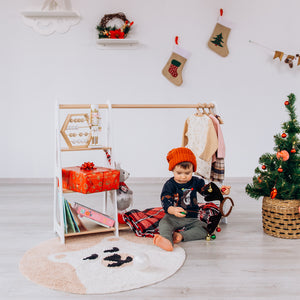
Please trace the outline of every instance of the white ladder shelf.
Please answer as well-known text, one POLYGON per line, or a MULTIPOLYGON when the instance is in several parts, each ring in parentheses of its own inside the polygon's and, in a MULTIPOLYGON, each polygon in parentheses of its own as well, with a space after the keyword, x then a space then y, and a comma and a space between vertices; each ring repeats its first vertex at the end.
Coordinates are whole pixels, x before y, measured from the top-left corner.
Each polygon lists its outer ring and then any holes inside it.
POLYGON ((95 233, 108 232, 114 232, 115 236, 119 237, 119 229, 125 229, 129 227, 122 224, 119 228, 117 207, 116 190, 104 191, 104 198, 102 212, 106 214, 107 208, 108 193, 112 201, 113 209, 113 218, 115 222, 113 227, 108 228, 96 225, 96 228, 88 228, 87 231, 82 231, 74 233, 65 233, 64 214, 64 194, 74 192, 70 190, 66 190, 62 188, 62 160, 61 153, 65 151, 74 151, 97 150, 105 151, 110 149, 111 162, 110 169, 114 164, 114 162, 111 144, 111 106, 109 102, 104 107, 109 109, 107 110, 106 133, 106 147, 96 147, 90 148, 86 147, 78 148, 62 148, 61 143, 61 138, 62 140, 60 129, 61 124, 60 117, 60 109, 83 109, 90 108, 90 104, 84 107, 68 104, 66 107, 65 105, 56 103, 55 108, 55 159, 54 194, 54 232, 56 232, 62 243, 65 243, 65 238, 71 236, 76 236, 95 233))

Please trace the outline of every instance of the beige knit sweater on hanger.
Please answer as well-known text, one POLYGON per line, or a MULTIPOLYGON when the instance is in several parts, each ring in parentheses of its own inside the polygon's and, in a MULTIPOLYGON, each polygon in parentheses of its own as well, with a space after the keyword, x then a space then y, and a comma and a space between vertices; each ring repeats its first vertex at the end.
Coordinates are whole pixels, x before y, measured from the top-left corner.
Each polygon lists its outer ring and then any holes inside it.
POLYGON ((183 136, 182 146, 188 148, 192 150, 196 157, 197 163, 197 169, 195 173, 207 179, 210 179, 212 156, 216 151, 218 147, 218 140, 216 132, 212 121, 206 114, 200 115, 192 114, 185 122, 183 136))

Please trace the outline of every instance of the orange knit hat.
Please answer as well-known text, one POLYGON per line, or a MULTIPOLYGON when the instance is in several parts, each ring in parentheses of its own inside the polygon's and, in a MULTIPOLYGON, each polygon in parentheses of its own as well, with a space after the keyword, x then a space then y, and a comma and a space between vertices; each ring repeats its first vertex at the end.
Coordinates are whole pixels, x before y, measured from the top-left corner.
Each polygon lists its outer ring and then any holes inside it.
POLYGON ((193 165, 193 171, 195 172, 197 168, 197 164, 195 155, 194 154, 190 149, 183 147, 178 147, 180 148, 175 148, 169 151, 167 155, 167 160, 169 164, 169 170, 172 171, 177 164, 183 162, 191 162, 193 165))

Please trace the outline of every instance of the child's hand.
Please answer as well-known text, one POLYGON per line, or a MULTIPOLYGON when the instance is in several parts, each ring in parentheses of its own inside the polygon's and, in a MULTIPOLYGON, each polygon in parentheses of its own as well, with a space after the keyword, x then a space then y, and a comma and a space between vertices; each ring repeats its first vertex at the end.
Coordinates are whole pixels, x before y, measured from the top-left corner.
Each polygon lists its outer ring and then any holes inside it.
POLYGON ((231 186, 222 186, 221 189, 222 194, 224 195, 228 195, 230 192, 231 186))
POLYGON ((182 218, 186 216, 186 211, 181 207, 176 207, 172 206, 168 208, 168 213, 171 214, 172 214, 177 217, 182 218))

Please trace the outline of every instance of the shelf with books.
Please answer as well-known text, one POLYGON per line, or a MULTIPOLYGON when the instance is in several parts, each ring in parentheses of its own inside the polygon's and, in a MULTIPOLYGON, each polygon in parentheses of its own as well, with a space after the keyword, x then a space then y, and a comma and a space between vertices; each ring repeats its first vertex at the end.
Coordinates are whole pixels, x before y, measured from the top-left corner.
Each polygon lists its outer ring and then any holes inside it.
MULTIPOLYGON (((111 107, 109 102, 102 112, 106 111, 106 120, 105 129, 106 137, 101 141, 107 146, 98 146, 99 141, 98 138, 94 138, 97 131, 93 131, 92 114, 96 105, 89 105, 83 108, 76 105, 68 105, 67 109, 83 109, 85 112, 78 114, 69 114, 66 118, 64 123, 59 121, 62 115, 61 109, 65 109, 56 103, 55 149, 56 147, 55 163, 54 204, 54 230, 58 235, 63 244, 66 237, 97 233, 112 232, 118 237, 120 229, 128 229, 129 225, 119 227, 118 218, 116 191, 119 186, 119 176, 120 172, 111 168, 114 164, 112 152, 112 147, 110 147, 111 135, 111 107), (76 155, 71 152, 85 150, 98 150, 105 153, 107 167, 97 167, 92 163, 85 163, 80 167, 62 167, 62 162, 63 158, 61 154, 64 151, 70 151, 71 158, 76 155), (86 210, 95 215, 105 217, 112 222, 108 223, 102 222, 97 223, 76 209, 80 204, 72 203, 65 199, 65 194, 74 193, 81 193, 85 197, 86 194, 104 194, 104 199, 96 196, 97 202, 102 200, 103 204, 101 211, 97 211, 86 206, 86 210), (81 134, 80 127, 84 122, 89 124, 91 132, 88 131, 88 126, 85 130, 93 139, 81 141, 82 147, 77 147, 78 142, 75 144, 73 136, 68 142, 62 132, 70 136, 68 127, 72 127, 72 137, 75 131, 77 136, 81 134), (107 213, 108 198, 112 200, 108 202, 112 205, 111 217, 107 213), (86 164, 92 164, 92 170, 81 168, 86 164), (67 149, 61 146, 64 141, 68 145, 67 149), (90 111, 90 118, 85 117, 89 112, 85 113, 88 108, 90 111), (92 187, 87 183, 93 182, 92 187), (95 174, 92 180, 88 179, 95 174), (66 124, 66 119, 71 125, 66 124), (75 179, 80 177, 79 182, 75 179)), ((101 128, 98 123, 94 127, 101 128)), ((100 110, 100 105, 96 107, 100 110)), ((83 204, 80 208, 83 209, 83 204)))

